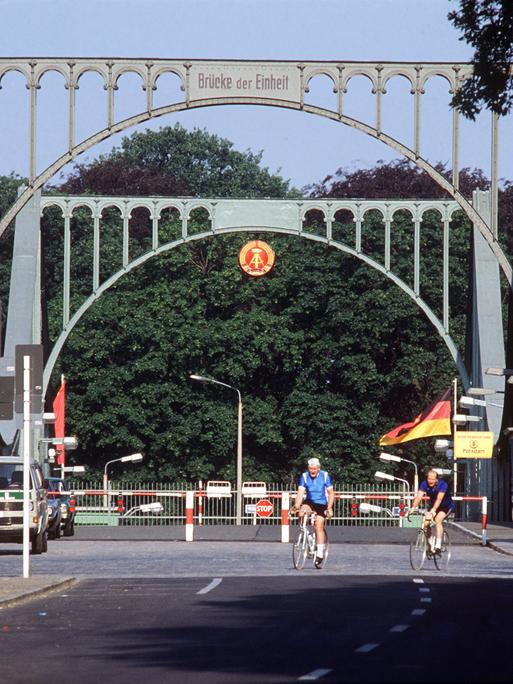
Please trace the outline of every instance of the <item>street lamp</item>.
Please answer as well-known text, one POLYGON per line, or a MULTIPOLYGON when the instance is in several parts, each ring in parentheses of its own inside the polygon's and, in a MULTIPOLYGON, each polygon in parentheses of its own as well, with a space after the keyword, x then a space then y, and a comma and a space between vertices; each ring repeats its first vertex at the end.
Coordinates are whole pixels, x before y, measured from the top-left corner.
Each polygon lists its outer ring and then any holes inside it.
POLYGON ((236 388, 230 385, 214 379, 195 374, 189 375, 192 380, 201 382, 217 384, 230 389, 236 392, 238 396, 238 412, 237 435, 237 452, 236 475, 236 524, 241 526, 242 518, 242 400, 240 391, 236 388))
POLYGON ((506 376, 507 378, 506 382, 509 384, 513 384, 513 369, 508 368, 496 367, 490 367, 485 370, 485 375, 500 376, 506 376))
POLYGON ((392 462, 399 462, 403 461, 410 464, 414 466, 415 471, 414 476, 414 489, 416 493, 418 489, 418 468, 416 463, 412 461, 396 455, 383 452, 381 452, 379 457, 381 461, 392 462))
POLYGON ((143 458, 143 453, 135 453, 108 461, 104 467, 103 483, 104 497, 104 506, 108 508, 108 480, 107 469, 110 464, 117 462, 140 462, 143 458))
POLYGON ((374 477, 379 481, 386 480, 390 481, 394 481, 396 480, 404 483, 409 491, 410 491, 410 486, 407 480, 400 478, 397 477, 387 473, 379 471, 376 471, 374 477))

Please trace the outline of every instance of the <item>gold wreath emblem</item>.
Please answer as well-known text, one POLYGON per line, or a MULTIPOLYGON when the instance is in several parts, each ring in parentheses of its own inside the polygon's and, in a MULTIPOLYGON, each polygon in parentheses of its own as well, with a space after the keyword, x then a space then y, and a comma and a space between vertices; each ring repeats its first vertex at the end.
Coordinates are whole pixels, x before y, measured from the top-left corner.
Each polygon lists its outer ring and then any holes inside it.
POLYGON ((263 276, 270 272, 274 265, 275 259, 275 254, 271 247, 263 241, 255 240, 247 243, 242 247, 239 253, 239 264, 243 271, 249 275, 254 277, 263 276))

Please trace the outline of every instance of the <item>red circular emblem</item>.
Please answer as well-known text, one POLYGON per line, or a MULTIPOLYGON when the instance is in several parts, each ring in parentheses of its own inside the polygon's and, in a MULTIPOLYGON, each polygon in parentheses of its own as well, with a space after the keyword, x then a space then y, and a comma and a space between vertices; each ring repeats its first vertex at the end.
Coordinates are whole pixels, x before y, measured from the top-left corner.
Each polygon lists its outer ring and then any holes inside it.
POLYGON ((250 276, 263 276, 270 272, 273 267, 275 260, 275 255, 273 250, 267 243, 257 240, 245 244, 240 251, 239 256, 239 263, 242 269, 250 276))

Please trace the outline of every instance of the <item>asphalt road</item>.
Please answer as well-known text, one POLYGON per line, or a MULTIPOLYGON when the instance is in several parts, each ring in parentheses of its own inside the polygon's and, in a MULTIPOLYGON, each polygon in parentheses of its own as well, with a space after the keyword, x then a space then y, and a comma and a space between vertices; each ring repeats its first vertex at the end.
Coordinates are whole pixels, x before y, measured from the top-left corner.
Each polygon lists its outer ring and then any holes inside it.
MULTIPOLYGON (((195 543, 155 541, 70 541, 62 539, 50 543, 48 553, 30 557, 31 569, 35 575, 55 575, 82 578, 159 577, 221 577, 247 575, 261 576, 292 575, 296 574, 292 564, 291 544, 283 544, 276 542, 201 542, 195 543)), ((404 544, 351 544, 331 544, 329 560, 323 574, 340 575, 411 575, 408 546, 404 544)), ((502 577, 513 578, 513 558, 476 544, 468 545, 453 545, 451 563, 447 574, 453 577, 502 577)), ((20 545, 1 545, 0 550, 0 576, 6 577, 22 573, 22 551, 20 545)), ((427 562, 423 572, 430 574, 437 573, 432 562, 427 562)), ((301 572, 314 573, 311 564, 301 572)))
MULTIPOLYGON (((2 681, 12 684, 44 684, 57 680, 85 684, 121 681, 125 684, 175 682, 195 684, 259 684, 304 681, 339 682, 513 682, 510 621, 513 610, 513 559, 477 545, 455 545, 450 570, 443 574, 430 563, 420 573, 410 570, 407 545, 401 544, 333 544, 326 569, 318 572, 310 566, 298 573, 291 565, 291 546, 277 543, 225 542, 94 542, 61 540, 51 544, 49 553, 31 558, 32 572, 78 577, 76 585, 31 602, 0 611, 0 643, 2 681)), ((19 545, 0 549, 0 575, 20 573, 22 558, 19 545)))
POLYGON ((508 626, 513 608, 513 581, 438 577, 340 576, 309 572, 270 577, 188 578, 83 579, 74 588, 1 613, 2 680, 11 684, 72 681, 76 684, 119 681, 129 684, 173 682, 196 684, 259 684, 318 680, 324 682, 512 682, 513 664, 510 655, 511 631, 508 626))

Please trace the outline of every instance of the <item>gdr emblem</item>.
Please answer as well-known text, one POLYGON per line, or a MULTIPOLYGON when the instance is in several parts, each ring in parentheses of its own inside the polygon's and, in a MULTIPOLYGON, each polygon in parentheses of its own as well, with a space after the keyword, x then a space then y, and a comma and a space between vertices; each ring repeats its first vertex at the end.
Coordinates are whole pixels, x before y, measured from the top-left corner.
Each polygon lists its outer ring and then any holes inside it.
POLYGON ((270 272, 273 267, 275 260, 275 256, 274 252, 268 244, 258 240, 247 242, 239 252, 239 262, 240 266, 248 275, 256 277, 265 275, 270 272))

